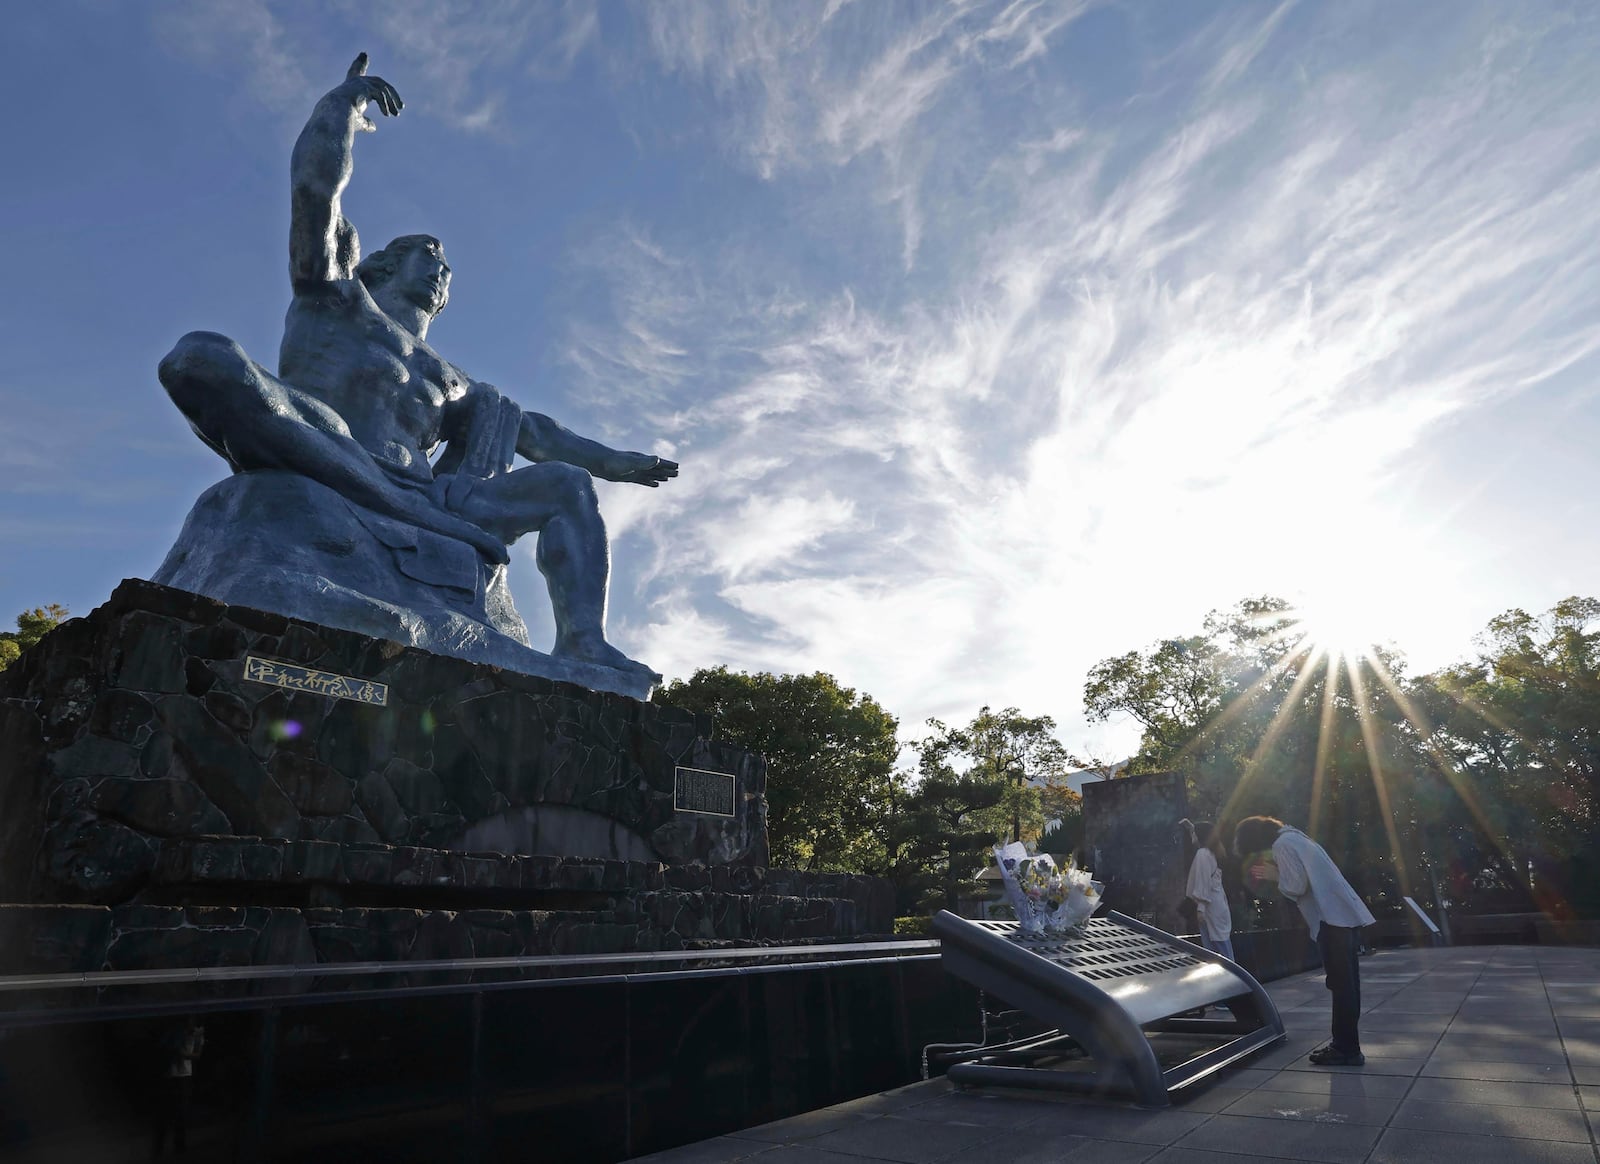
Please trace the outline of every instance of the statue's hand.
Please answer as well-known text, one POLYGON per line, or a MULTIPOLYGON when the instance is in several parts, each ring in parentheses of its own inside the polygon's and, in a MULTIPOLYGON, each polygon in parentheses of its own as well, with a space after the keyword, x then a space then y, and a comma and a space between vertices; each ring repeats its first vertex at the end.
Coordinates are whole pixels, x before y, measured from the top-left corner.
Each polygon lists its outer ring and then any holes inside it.
POLYGON ((616 452, 611 458, 604 475, 607 479, 619 482, 639 484, 653 488, 678 475, 678 463, 651 455, 634 452, 616 452))
POLYGON ((491 565, 504 565, 509 563, 509 553, 507 547, 499 539, 477 527, 464 522, 469 528, 465 538, 491 565))
MULTIPOLYGON (((384 116, 395 116, 403 107, 403 102, 394 87, 379 77, 367 76, 368 56, 362 51, 351 65, 346 80, 336 91, 348 97, 360 112, 370 103, 376 103, 384 116)), ((375 131, 375 124, 363 115, 359 121, 358 127, 365 132, 375 131)))

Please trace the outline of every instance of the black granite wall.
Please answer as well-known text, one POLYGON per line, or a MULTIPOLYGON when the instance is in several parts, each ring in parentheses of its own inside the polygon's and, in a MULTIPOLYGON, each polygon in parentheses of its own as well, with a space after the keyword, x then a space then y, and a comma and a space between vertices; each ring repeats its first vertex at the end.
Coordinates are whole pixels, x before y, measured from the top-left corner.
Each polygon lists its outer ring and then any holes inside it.
POLYGON ((635 974, 490 986, 419 985, 417 989, 296 996, 272 980, 257 985, 269 997, 171 998, 139 1006, 155 989, 124 991, 104 1016, 91 1010, 16 1023, 0 1008, 0 1158, 115 1160, 144 1157, 172 1035, 190 1015, 205 1028, 204 1050, 194 1066, 189 1159, 236 1161, 547 1161, 606 1164, 830 1105, 919 1079, 924 1045, 979 1039, 977 991, 944 973, 936 956, 748 968, 722 974, 635 974))

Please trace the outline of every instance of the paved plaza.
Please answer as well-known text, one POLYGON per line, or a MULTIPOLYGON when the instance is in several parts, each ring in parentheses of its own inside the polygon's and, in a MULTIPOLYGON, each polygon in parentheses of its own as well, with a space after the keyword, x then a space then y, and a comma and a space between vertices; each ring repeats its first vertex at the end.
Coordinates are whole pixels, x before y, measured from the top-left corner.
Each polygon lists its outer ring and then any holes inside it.
POLYGON ((1288 1041, 1198 1085, 1166 1111, 1040 1093, 956 1091, 942 1078, 646 1157, 653 1164, 715 1164, 751 1160, 764 1164, 860 1164, 864 1161, 1036 1163, 1066 1159, 1084 1164, 1205 1164, 1268 1159, 1384 1164, 1399 1162, 1595 1164, 1600 1114, 1600 950, 1526 946, 1382 951, 1362 961, 1364 1068, 1314 1068, 1304 1056, 1327 1040, 1329 1008, 1319 971, 1267 984, 1287 1024, 1288 1041))

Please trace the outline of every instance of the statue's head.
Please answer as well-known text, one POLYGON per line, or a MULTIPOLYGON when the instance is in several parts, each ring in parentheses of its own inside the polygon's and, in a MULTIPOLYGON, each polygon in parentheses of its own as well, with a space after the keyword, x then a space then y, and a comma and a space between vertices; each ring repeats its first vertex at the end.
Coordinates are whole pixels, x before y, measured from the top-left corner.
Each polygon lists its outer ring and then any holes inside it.
POLYGON ((405 300, 427 311, 430 316, 437 315, 448 302, 451 271, 438 238, 427 235, 408 235, 396 238, 385 247, 363 258, 356 268, 357 275, 374 295, 387 286, 405 300))

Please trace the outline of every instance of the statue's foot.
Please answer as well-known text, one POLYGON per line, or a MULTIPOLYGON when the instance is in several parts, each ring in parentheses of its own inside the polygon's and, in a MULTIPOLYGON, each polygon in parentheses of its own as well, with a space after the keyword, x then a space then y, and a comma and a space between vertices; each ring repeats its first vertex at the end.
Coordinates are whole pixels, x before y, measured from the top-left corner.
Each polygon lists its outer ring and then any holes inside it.
POLYGON ((559 637, 552 654, 556 657, 578 660, 649 678, 658 685, 662 680, 662 676, 643 663, 632 659, 597 635, 576 634, 559 637))

